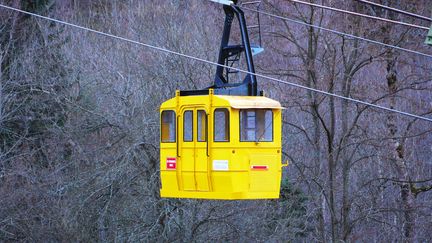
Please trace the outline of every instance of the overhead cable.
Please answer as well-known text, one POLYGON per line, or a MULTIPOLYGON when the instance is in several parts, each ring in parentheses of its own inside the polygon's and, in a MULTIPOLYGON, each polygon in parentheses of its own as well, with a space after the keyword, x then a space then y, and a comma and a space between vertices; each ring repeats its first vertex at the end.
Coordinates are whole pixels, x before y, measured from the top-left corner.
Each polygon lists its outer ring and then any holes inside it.
POLYGON ((425 57, 432 58, 432 55, 417 51, 397 46, 380 42, 375 40, 370 39, 339 31, 308 23, 293 19, 273 14, 258 10, 246 7, 241 7, 242 9, 262 14, 263 15, 283 20, 302 25, 305 25, 314 28, 318 29, 335 34, 355 39, 359 39, 360 40, 378 45, 384 46, 388 48, 395 49, 406 52, 412 53, 418 55, 424 56, 425 57))
POLYGON ((204 59, 192 56, 174 51, 161 47, 155 46, 137 41, 107 33, 89 28, 70 23, 64 21, 22 10, 1 4, 0 3, 0 7, 3 8, 15 11, 32 16, 57 23, 93 33, 123 41, 145 47, 155 50, 175 55, 186 58, 205 63, 229 69, 240 72, 245 74, 254 75, 258 77, 294 87, 304 89, 313 92, 345 100, 350 102, 364 105, 370 107, 386 111, 395 113, 409 117, 430 122, 432 122, 432 118, 429 118, 422 116, 386 107, 347 97, 321 90, 305 86, 298 84, 285 81, 271 77, 256 73, 253 73, 245 70, 224 65, 204 59))
POLYGON ((359 13, 341 9, 312 3, 300 1, 298 0, 289 0, 289 1, 297 3, 311 6, 321 8, 328 10, 344 13, 356 16, 358 16, 377 20, 406 26, 420 29, 429 30, 429 27, 422 26, 393 20, 370 15, 364 14, 359 13))
POLYGON ((359 2, 360 2, 374 6, 389 10, 403 14, 409 16, 420 19, 428 21, 432 21, 432 18, 421 15, 414 13, 391 7, 377 3, 365 0, 355 0, 359 2))

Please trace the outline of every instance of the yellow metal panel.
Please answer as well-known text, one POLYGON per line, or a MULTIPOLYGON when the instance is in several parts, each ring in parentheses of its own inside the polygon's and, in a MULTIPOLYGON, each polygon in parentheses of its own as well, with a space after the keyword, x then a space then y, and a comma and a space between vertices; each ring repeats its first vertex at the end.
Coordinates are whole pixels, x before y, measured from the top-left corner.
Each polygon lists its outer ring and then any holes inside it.
POLYGON ((200 192, 184 191, 172 192, 174 191, 161 190, 161 197, 172 198, 184 198, 207 199, 227 200, 262 199, 275 199, 279 198, 279 192, 200 192))
MULTIPOLYGON (((207 151, 207 142, 203 141, 199 141, 199 133, 202 133, 203 130, 205 130, 205 126, 202 126, 201 131, 197 133, 198 129, 198 111, 206 110, 204 107, 199 107, 194 110, 194 137, 195 145, 194 143, 195 151, 195 176, 197 191, 210 191, 209 174, 208 162, 207 151)), ((203 125, 205 125, 205 116, 200 119, 200 120, 203 125)), ((203 138, 205 141, 205 136, 203 138)))
POLYGON ((165 190, 170 191, 174 188, 176 189, 174 190, 178 192, 176 171, 173 171, 161 170, 161 178, 162 190, 165 190))
POLYGON ((188 191, 195 191, 196 189, 194 157, 195 157, 195 151, 194 142, 183 142, 185 132, 183 131, 184 123, 183 115, 185 114, 185 111, 194 111, 189 108, 182 108, 179 113, 177 111, 179 117, 178 122, 178 144, 177 142, 180 157, 178 158, 179 162, 178 171, 179 169, 182 185, 181 189, 188 191))
POLYGON ((195 173, 197 186, 197 190, 200 191, 210 191, 209 178, 208 158, 206 154, 206 148, 204 144, 204 147, 200 146, 196 147, 195 168, 195 173))
POLYGON ((162 188, 178 188, 177 178, 177 174, 175 170, 169 170, 167 167, 167 159, 170 158, 176 158, 176 144, 174 143, 161 143, 160 156, 160 162, 161 180, 162 188))
POLYGON ((279 161, 279 164, 277 155, 268 155, 268 153, 264 154, 250 154, 250 166, 251 170, 250 175, 250 190, 255 192, 272 191, 278 191, 280 184, 281 166, 279 161))

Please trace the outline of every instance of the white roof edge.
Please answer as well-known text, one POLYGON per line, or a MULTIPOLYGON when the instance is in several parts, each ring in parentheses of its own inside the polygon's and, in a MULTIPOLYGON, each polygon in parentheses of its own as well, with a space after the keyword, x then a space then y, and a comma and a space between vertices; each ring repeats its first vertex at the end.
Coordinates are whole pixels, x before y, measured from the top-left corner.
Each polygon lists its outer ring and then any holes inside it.
POLYGON ((259 105, 245 105, 231 104, 231 107, 235 109, 280 109, 282 110, 287 108, 280 106, 271 106, 263 105, 265 106, 259 105))
POLYGON ((218 95, 217 97, 224 99, 229 102, 229 103, 232 108, 239 109, 254 109, 252 108, 259 109, 284 109, 284 107, 277 101, 270 98, 264 97, 253 97, 253 98, 245 96, 232 96, 218 95))
POLYGON ((227 0, 210 0, 210 1, 221 4, 230 6, 234 4, 233 1, 227 0))

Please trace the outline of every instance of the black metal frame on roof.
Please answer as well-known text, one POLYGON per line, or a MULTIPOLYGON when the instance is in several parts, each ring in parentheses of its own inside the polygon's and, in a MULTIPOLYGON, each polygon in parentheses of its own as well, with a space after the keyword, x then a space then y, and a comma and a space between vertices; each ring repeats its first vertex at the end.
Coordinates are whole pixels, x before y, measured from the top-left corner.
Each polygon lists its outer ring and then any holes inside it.
POLYGON ((253 55, 250 42, 244 13, 237 4, 238 0, 234 0, 232 5, 224 5, 223 8, 226 16, 224 26, 218 60, 218 64, 224 65, 217 67, 214 83, 212 86, 202 90, 189 90, 180 92, 180 96, 199 95, 208 95, 208 89, 214 89, 214 94, 224 95, 259 96, 258 90, 257 79, 255 75, 255 70, 253 60, 253 55), (253 74, 247 74, 242 82, 238 83, 230 83, 230 75, 239 72, 231 70, 226 66, 232 67, 234 63, 239 62, 240 56, 244 51, 245 55, 246 61, 248 71, 253 74), (234 44, 229 43, 233 21, 235 17, 237 17, 240 29, 241 39, 241 44, 234 44))

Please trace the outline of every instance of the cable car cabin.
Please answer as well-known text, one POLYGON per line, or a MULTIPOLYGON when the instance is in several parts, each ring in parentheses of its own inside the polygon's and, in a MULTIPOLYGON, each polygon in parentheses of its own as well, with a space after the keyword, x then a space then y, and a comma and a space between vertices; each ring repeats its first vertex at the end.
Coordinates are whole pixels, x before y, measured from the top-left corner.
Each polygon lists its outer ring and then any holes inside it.
POLYGON ((163 103, 160 108, 161 122, 160 166, 162 187, 160 191, 162 197, 183 198, 220 199, 262 199, 279 198, 281 175, 281 106, 279 102, 265 97, 214 95, 211 88, 209 95, 181 96, 178 90, 175 97, 163 103))
MULTIPOLYGON (((161 140, 160 147, 161 197, 182 198, 220 199, 264 199, 279 198, 281 175, 281 106, 279 102, 258 95, 258 88, 253 61, 253 55, 244 13, 238 5, 238 0, 225 1, 213 0, 222 4, 226 15, 215 78, 213 86, 203 90, 177 91, 175 97, 163 103, 160 108, 161 122, 161 140), (247 73, 241 82, 233 82, 229 74, 239 74, 230 67, 239 67, 242 54, 244 54, 247 73), (241 43, 236 44, 230 41, 231 25, 236 17, 240 26, 241 43)), ((263 48, 258 48, 256 54, 262 52, 263 48)))

